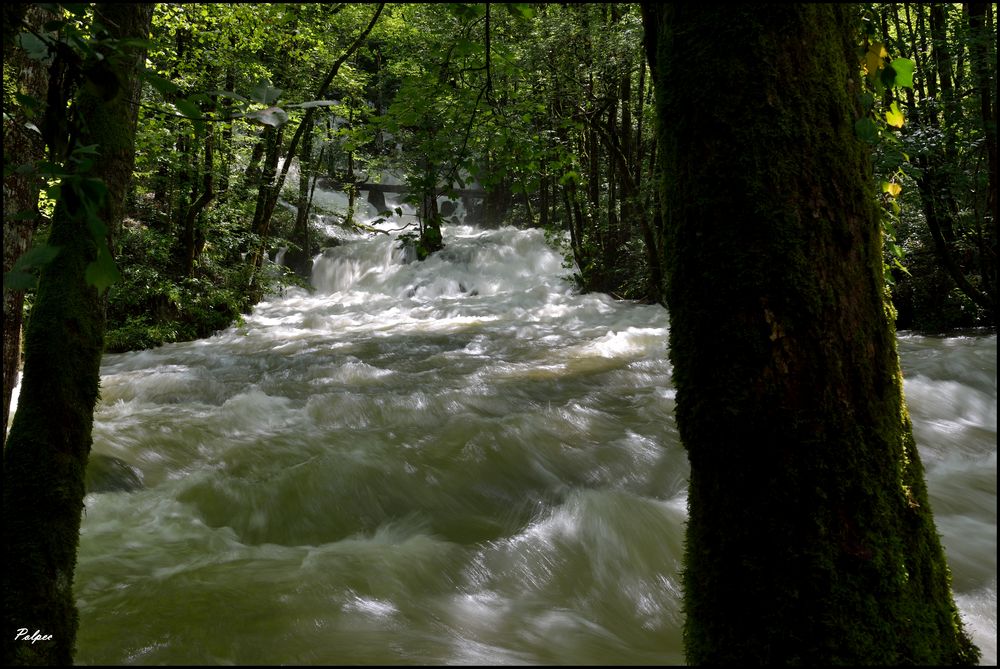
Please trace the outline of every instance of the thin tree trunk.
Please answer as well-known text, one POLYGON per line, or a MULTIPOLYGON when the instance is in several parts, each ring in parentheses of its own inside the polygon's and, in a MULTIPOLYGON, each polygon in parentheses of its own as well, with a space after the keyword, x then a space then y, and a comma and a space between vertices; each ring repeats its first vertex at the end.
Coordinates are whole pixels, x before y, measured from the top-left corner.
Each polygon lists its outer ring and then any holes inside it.
POLYGON ((996 87, 996 34, 992 19, 992 7, 989 3, 969 2, 968 7, 969 24, 971 31, 970 52, 973 65, 972 70, 980 105, 980 121, 985 137, 988 170, 983 227, 985 231, 985 243, 981 249, 981 256, 986 266, 983 273, 984 288, 989 292, 991 307, 990 319, 995 323, 996 318, 998 242, 1000 235, 997 212, 998 196, 997 118, 996 87))
POLYGON ((214 164, 214 131, 211 127, 207 127, 204 148, 204 169, 202 177, 202 191, 196 200, 188 207, 183 224, 183 274, 187 277, 193 276, 195 261, 200 253, 199 234, 197 226, 197 220, 199 216, 213 199, 216 193, 213 188, 214 164))
POLYGON ((298 197, 296 203, 296 218, 293 229, 292 240, 300 249, 291 249, 285 256, 285 263, 301 276, 308 277, 310 269, 308 260, 309 254, 308 224, 309 210, 312 197, 310 189, 310 179, 314 185, 319 171, 317 168, 319 161, 313 161, 313 124, 310 120, 310 126, 305 129, 299 159, 299 182, 298 197))
MULTIPOLYGON (((30 248, 34 231, 38 220, 38 199, 41 182, 35 174, 16 170, 22 165, 32 165, 44 158, 45 146, 39 134, 28 129, 25 124, 30 120, 23 107, 18 106, 9 111, 11 118, 4 121, 4 147, 5 167, 3 185, 3 254, 3 270, 5 274, 13 268, 15 262, 30 248)), ((24 290, 3 290, 3 416, 4 438, 9 420, 9 409, 21 359, 21 333, 24 304, 24 290)), ((30 58, 19 48, 11 47, 8 54, 5 41, 5 65, 10 67, 18 84, 18 92, 27 95, 44 104, 48 85, 48 70, 38 61, 30 58)), ((44 22, 51 19, 52 14, 34 5, 20 5, 25 11, 20 15, 7 17, 18 26, 22 16, 35 31, 40 32, 44 22)))

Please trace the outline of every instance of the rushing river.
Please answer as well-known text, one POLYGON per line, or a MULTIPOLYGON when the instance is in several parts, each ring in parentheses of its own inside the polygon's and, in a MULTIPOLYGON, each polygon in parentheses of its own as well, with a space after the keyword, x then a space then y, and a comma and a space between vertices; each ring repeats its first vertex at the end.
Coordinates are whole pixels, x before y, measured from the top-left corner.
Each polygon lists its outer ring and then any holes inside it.
MULTIPOLYGON (((144 481, 139 491, 87 494, 76 584, 80 616, 77 662, 91 664, 683 664, 679 575, 686 510, 687 462, 673 422, 674 395, 666 353, 668 320, 665 310, 575 292, 540 230, 485 230, 455 225, 445 228, 446 249, 424 263, 408 263, 388 234, 340 246, 317 259, 313 295, 297 288, 259 305, 244 323, 208 339, 105 357, 93 453, 125 460, 144 481)), ((900 339, 908 399, 937 518, 953 571, 957 601, 988 665, 996 663, 996 336, 933 338, 904 334, 900 339)))

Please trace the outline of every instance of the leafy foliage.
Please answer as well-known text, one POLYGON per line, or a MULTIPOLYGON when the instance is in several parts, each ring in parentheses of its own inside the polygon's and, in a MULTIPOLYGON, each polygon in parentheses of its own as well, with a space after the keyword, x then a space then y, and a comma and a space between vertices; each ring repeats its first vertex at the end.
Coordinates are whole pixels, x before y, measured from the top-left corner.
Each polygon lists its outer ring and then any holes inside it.
MULTIPOLYGON (((653 106, 638 6, 617 4, 442 3, 388 5, 363 44, 341 66, 322 99, 312 99, 319 81, 372 17, 373 6, 358 3, 214 4, 157 4, 141 93, 134 187, 127 204, 132 223, 114 248, 105 245, 88 271, 88 281, 110 291, 113 349, 202 336, 239 317, 264 292, 302 279, 285 272, 259 277, 245 266, 282 245, 308 259, 319 251, 324 236, 309 220, 295 222, 278 207, 269 221, 259 221, 261 206, 289 149, 292 134, 308 111, 315 116, 293 159, 303 176, 282 195, 297 207, 310 207, 310 179, 321 175, 346 184, 378 179, 386 170, 401 173, 421 222, 412 240, 421 258, 441 247, 437 196, 457 197, 462 189, 486 189, 486 198, 465 201, 470 223, 543 226, 562 251, 579 287, 631 299, 659 300, 662 289, 653 106)), ((859 107, 854 133, 872 146, 876 161, 875 183, 883 210, 886 277, 899 301, 901 324, 967 325, 989 320, 988 312, 960 290, 929 288, 948 280, 927 219, 928 199, 940 198, 949 210, 945 245, 975 289, 990 293, 988 246, 995 243, 995 227, 985 223, 984 129, 978 124, 973 53, 977 38, 959 9, 876 4, 863 7, 866 28, 858 38, 859 107), (942 317, 913 317, 940 308, 942 317)), ((62 43, 86 60, 101 43, 84 5, 72 5, 49 27, 60 32, 58 44, 44 34, 21 32, 17 45, 46 66, 62 43)), ((49 185, 47 198, 67 187, 99 200, 99 185, 86 182, 87 162, 101 159, 95 147, 78 147, 71 162, 31 166, 49 185)), ((55 251, 40 248, 5 276, 5 288, 26 288, 55 251)), ((332 213, 354 231, 364 227, 353 201, 350 210, 332 213)), ((89 220, 95 236, 103 234, 99 220, 89 220)))

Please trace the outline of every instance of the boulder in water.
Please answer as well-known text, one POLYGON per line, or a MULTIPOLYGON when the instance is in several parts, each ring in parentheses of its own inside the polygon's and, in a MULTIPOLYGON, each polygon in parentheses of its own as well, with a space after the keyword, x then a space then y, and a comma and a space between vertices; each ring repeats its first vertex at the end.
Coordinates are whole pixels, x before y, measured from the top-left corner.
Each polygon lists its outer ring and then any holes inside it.
POLYGON ((123 492, 130 492, 144 488, 141 472, 139 469, 116 457, 91 452, 88 462, 85 478, 86 493, 123 492))

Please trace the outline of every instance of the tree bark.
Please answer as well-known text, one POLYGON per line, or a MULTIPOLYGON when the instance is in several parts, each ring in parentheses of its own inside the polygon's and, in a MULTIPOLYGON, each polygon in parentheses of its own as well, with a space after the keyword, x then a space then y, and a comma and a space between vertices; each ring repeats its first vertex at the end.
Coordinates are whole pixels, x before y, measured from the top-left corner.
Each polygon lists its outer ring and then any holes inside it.
POLYGON ((684 573, 685 647, 690 664, 975 664, 980 654, 964 631, 951 594, 949 573, 928 502, 922 469, 905 406, 891 308, 883 278, 881 233, 868 153, 854 134, 858 72, 854 6, 831 4, 719 5, 643 4, 659 121, 670 340, 678 427, 691 464, 684 573))
MULTIPOLYGON (((99 372, 105 322, 104 298, 84 276, 102 243, 95 240, 88 217, 94 212, 111 235, 121 221, 126 188, 132 173, 137 102, 137 70, 141 56, 136 48, 122 47, 115 53, 103 46, 104 60, 89 62, 82 73, 89 81, 78 90, 68 114, 80 145, 98 145, 100 157, 89 171, 65 179, 52 224, 49 244, 60 249, 59 255, 42 270, 32 315, 25 332, 25 362, 20 400, 4 450, 3 483, 3 537, 6 554, 3 575, 3 665, 43 664, 63 665, 72 663, 78 621, 73 586, 84 492, 84 474, 90 450, 93 412, 98 396, 99 372), (16 637, 21 627, 52 639, 33 643, 16 637), (106 186, 106 195, 85 185, 98 179, 106 186)), ((110 40, 148 36, 153 4, 97 4, 94 13, 110 40)))
POLYGON ((313 119, 309 119, 308 124, 304 131, 301 149, 299 155, 299 176, 298 195, 296 203, 296 216, 291 241, 299 247, 298 249, 289 249, 285 256, 285 264, 302 277, 308 278, 311 271, 311 263, 309 245, 309 213, 311 202, 310 182, 315 183, 322 157, 314 161, 313 148, 313 119))
MULTIPOLYGON (((35 163, 44 157, 45 146, 40 134, 26 127, 27 122, 38 123, 40 109, 30 116, 24 106, 19 105, 10 111, 10 118, 3 121, 5 169, 3 201, 3 270, 5 274, 13 268, 14 264, 30 246, 38 218, 38 199, 41 182, 36 173, 16 171, 18 167, 35 163)), ((24 290, 3 290, 3 417, 4 439, 9 419, 9 409, 21 359, 21 331, 23 318, 24 290)), ((19 93, 27 95, 44 104, 48 83, 47 69, 41 62, 31 59, 19 48, 11 47, 8 55, 7 40, 5 36, 5 61, 16 75, 19 93)), ((47 11, 35 6, 18 5, 24 12, 9 17, 17 28, 22 18, 37 32, 52 15, 47 11)), ((5 13, 14 7, 5 5, 5 13)))
POLYGON ((969 24, 971 31, 970 51, 974 81, 980 105, 980 121, 985 137, 987 165, 987 179, 985 203, 985 214, 983 218, 984 242, 981 253, 984 260, 983 283, 989 294, 991 307, 990 320, 995 323, 996 313, 997 265, 998 241, 1000 237, 997 214, 998 196, 997 174, 998 170, 997 145, 996 60, 996 33, 991 20, 991 8, 988 3, 970 2, 968 6, 969 24), (991 44, 995 50, 990 53, 991 44))
POLYGON ((197 219, 215 197, 216 193, 213 187, 214 179, 214 130, 206 127, 205 131, 204 156, 204 166, 202 176, 202 189, 197 198, 187 207, 182 227, 182 266, 183 276, 190 277, 194 276, 194 264, 199 256, 204 243, 203 231, 198 228, 197 219))

